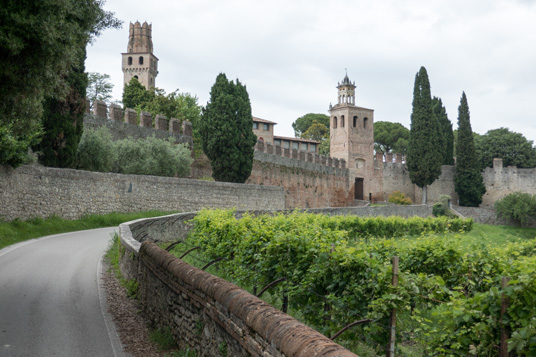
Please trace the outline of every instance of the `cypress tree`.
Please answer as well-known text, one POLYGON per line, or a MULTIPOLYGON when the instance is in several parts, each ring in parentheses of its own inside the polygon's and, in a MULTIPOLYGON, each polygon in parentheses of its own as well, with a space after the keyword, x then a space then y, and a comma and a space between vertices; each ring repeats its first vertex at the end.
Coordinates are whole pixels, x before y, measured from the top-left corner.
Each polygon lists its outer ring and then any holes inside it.
POLYGON ((61 167, 74 167, 76 154, 78 146, 83 130, 83 120, 86 104, 85 99, 88 82, 87 73, 84 72, 85 50, 84 46, 83 53, 79 58, 78 62, 73 65, 65 80, 68 86, 68 93, 66 97, 62 99, 58 99, 53 97, 46 98, 43 105, 43 117, 42 121, 45 134, 41 142, 38 147, 39 155, 39 160, 44 166, 61 167))
POLYGON ((218 181, 244 183, 251 174, 254 152, 253 148, 258 138, 252 133, 253 125, 250 100, 246 88, 237 79, 236 82, 228 81, 224 73, 220 73, 211 89, 209 101, 203 111, 200 126, 200 133, 202 141, 203 150, 211 162, 214 179, 218 181))
POLYGON ((433 183, 441 174, 441 165, 443 161, 442 152, 439 143, 441 139, 439 125, 437 120, 432 111, 432 101, 428 76, 425 68, 421 67, 415 78, 413 102, 412 106, 411 123, 409 145, 407 156, 407 167, 412 182, 423 189, 422 202, 424 205, 427 200, 427 186, 433 183))
POLYGON ((439 124, 441 139, 441 146, 443 154, 443 165, 454 165, 454 157, 453 153, 454 145, 454 137, 453 133, 452 124, 449 119, 444 106, 441 99, 437 97, 433 97, 432 102, 432 106, 434 114, 439 124))
POLYGON ((466 96, 463 92, 458 110, 458 128, 457 151, 456 165, 455 190, 459 197, 459 202, 460 206, 478 207, 482 200, 482 196, 486 191, 482 176, 479 167, 475 149, 473 135, 470 122, 470 114, 466 96))

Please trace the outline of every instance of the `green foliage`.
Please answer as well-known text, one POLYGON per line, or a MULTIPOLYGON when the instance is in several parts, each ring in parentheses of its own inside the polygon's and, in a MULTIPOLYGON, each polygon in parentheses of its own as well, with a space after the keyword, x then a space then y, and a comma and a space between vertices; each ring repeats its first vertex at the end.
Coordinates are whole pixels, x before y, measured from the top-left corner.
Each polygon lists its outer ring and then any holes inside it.
POLYGON ((528 223, 529 219, 536 219, 536 196, 525 193, 514 192, 495 202, 494 206, 496 211, 497 217, 515 221, 517 224, 522 225, 528 223))
POLYGON ((448 118, 446 111, 441 99, 437 97, 433 97, 432 102, 432 110, 439 124, 441 141, 440 148, 442 149, 443 159, 443 165, 454 165, 454 137, 453 133, 452 124, 448 118))
POLYGON ((168 351, 176 348, 177 344, 173 335, 169 327, 164 329, 156 329, 149 332, 149 337, 152 342, 158 345, 159 351, 168 351))
POLYGON ((86 105, 85 96, 86 98, 87 75, 84 71, 85 51, 83 51, 83 56, 80 57, 78 62, 72 65, 71 69, 65 79, 69 89, 67 96, 61 99, 53 97, 46 97, 43 106, 44 110, 42 119, 44 131, 44 135, 41 142, 37 147, 40 164, 41 163, 46 166, 59 167, 74 167, 75 163, 76 153, 83 130, 83 119, 86 105))
POLYGON ((97 100, 109 103, 112 97, 111 93, 114 85, 110 81, 111 76, 107 74, 103 74, 96 72, 89 72, 88 75, 87 97, 90 101, 92 106, 95 100, 97 100))
POLYGON ((403 193, 399 191, 394 191, 393 193, 389 195, 388 200, 389 203, 393 203, 399 205, 410 205, 413 203, 409 197, 408 197, 403 193))
POLYGON ((440 197, 440 201, 434 204, 432 212, 434 216, 438 217, 442 216, 455 217, 455 214, 451 211, 449 207, 449 203, 451 199, 451 197, 447 195, 441 195, 440 197))
POLYGON ((329 136, 329 131, 330 125, 329 120, 329 116, 322 114, 308 113, 303 116, 296 119, 292 124, 295 133, 295 137, 299 138, 303 138, 302 134, 306 133, 311 126, 315 121, 320 124, 324 125, 328 130, 328 138, 329 136))
POLYGON ((329 137, 329 128, 324 125, 325 124, 320 123, 317 121, 313 121, 313 122, 309 128, 305 132, 301 134, 301 138, 311 140, 320 141, 320 142, 329 137))
POLYGON ((224 341, 220 343, 218 347, 218 350, 220 354, 220 356, 225 357, 229 356, 228 355, 228 346, 226 342, 224 341))
POLYGON ((211 89, 210 99, 203 111, 200 126, 200 133, 204 151, 211 163, 214 179, 218 181, 243 183, 249 178, 252 168, 254 152, 253 148, 258 138, 253 133, 253 125, 250 100, 246 88, 237 79, 236 82, 228 81, 224 73, 220 73, 211 89))
MULTIPOLYGON (((87 1, 69 0, 59 2, 55 0, 25 1, 8 0, 3 2, 0 12, 0 100, 0 126, 10 131, 10 142, 17 141, 6 153, 0 151, 0 157, 14 157, 13 152, 26 152, 29 146, 36 143, 28 138, 37 138, 43 108, 42 104, 45 96, 61 101, 73 94, 72 83, 66 80, 73 67, 79 67, 84 58, 86 44, 106 28, 120 26, 120 22, 114 18, 112 13, 103 10, 103 1, 91 0, 87 1)), ((68 166, 60 152, 60 163, 55 166, 68 166)), ((72 147, 65 150, 71 154, 71 160, 77 149, 72 147)))
POLYGON ((27 135, 22 136, 18 136, 13 132, 11 124, 4 126, 0 125, 0 165, 8 165, 15 168, 27 162, 28 147, 38 142, 42 133, 38 130, 34 131, 30 131, 27 135))
POLYGON ((532 168, 536 167, 536 149, 532 140, 527 140, 522 134, 510 131, 508 128, 501 128, 490 130, 485 134, 480 136, 475 139, 475 146, 480 168, 493 167, 493 158, 499 158, 503 159, 503 167, 516 166, 519 168, 532 168))
POLYGON ((391 152, 396 153, 406 154, 410 131, 401 124, 381 121, 374 123, 374 148, 376 152, 382 152, 384 155, 391 152))
POLYGON ((77 167, 84 170, 104 172, 110 172, 116 159, 116 153, 111 134, 107 127, 101 127, 97 129, 86 129, 83 134, 78 147, 77 156, 76 154, 77 167))
POLYGON ((512 332, 508 347, 517 354, 532 355, 536 354, 536 310, 536 241, 532 239, 521 243, 512 243, 492 248, 476 242, 467 247, 461 244, 461 236, 438 234, 429 237, 426 232, 466 231, 472 229, 472 220, 439 218, 433 219, 389 217, 362 218, 350 216, 328 216, 294 212, 287 215, 255 216, 245 214, 238 220, 232 211, 203 211, 194 218, 194 228, 187 240, 188 244, 201 246, 205 259, 226 258, 218 264, 220 272, 242 286, 260 286, 285 276, 288 280, 271 288, 272 296, 288 295, 290 308, 305 322, 328 336, 353 321, 369 318, 375 322, 355 328, 353 335, 345 335, 351 345, 358 345, 360 336, 366 336, 367 346, 382 346, 386 344, 388 319, 393 308, 397 309, 397 341, 418 345, 408 353, 418 351, 424 355, 494 355, 500 338, 500 297, 504 293, 511 301, 504 321, 512 332), (400 257, 399 285, 393 288, 390 259, 394 256, 400 257), (511 277, 508 287, 500 289, 501 276, 511 277), (421 236, 410 240, 403 237, 409 233, 421 236), (372 237, 398 237, 395 241, 372 237), (358 238, 367 234, 371 238, 367 241, 358 238))
POLYGON ((469 109, 465 93, 463 93, 458 111, 458 128, 457 147, 458 153, 456 165, 455 189, 459 197, 459 204, 463 206, 478 207, 482 201, 482 196, 486 191, 481 172, 478 168, 476 155, 475 151, 473 135, 471 127, 469 109))
POLYGON ((162 211, 144 211, 146 212, 126 213, 113 213, 102 215, 89 215, 77 220, 70 220, 62 219, 56 216, 44 219, 40 218, 36 218, 25 220, 21 220, 17 219, 10 222, 4 222, 0 220, 0 249, 13 244, 35 238, 55 234, 83 230, 105 227, 117 226, 121 223, 140 218, 161 216, 171 213, 162 211))
POLYGON ((175 144, 173 139, 166 140, 153 137, 135 140, 131 138, 119 140, 114 142, 109 131, 105 126, 95 130, 84 131, 77 155, 78 168, 92 171, 113 172, 128 174, 134 174, 164 176, 175 176, 184 177, 188 175, 193 161, 189 148, 183 144, 175 144))
MULTIPOLYGON (((432 103, 428 76, 425 68, 421 67, 415 78, 414 93, 412 107, 410 137, 407 157, 407 165, 409 172, 411 181, 419 187, 424 188, 434 182, 441 175, 441 167, 443 156, 440 148, 438 144, 440 141, 440 133, 439 124, 432 111, 432 103)), ((426 193, 424 190, 423 198, 424 204, 426 199, 426 193)))
POLYGON ((137 78, 133 77, 128 84, 125 85, 123 89, 122 101, 124 108, 138 109, 139 112, 141 109, 150 103, 154 97, 155 92, 147 90, 138 80, 137 78))

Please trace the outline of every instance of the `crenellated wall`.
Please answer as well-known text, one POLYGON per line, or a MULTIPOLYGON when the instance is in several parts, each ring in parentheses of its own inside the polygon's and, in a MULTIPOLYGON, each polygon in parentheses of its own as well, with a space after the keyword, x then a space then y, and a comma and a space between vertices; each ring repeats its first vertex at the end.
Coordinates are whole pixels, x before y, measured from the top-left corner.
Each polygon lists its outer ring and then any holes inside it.
POLYGON ((145 112, 141 112, 139 116, 135 110, 128 108, 123 110, 120 106, 113 104, 108 107, 103 101, 95 101, 93 107, 93 114, 89 110, 89 101, 86 102, 86 114, 84 118, 84 127, 94 129, 105 126, 110 130, 113 140, 118 140, 130 137, 136 139, 151 137, 153 136, 164 139, 172 136, 179 143, 186 143, 193 148, 192 127, 191 122, 185 121, 181 122, 177 119, 173 118, 169 119, 162 115, 158 115, 153 119, 150 113, 145 112))

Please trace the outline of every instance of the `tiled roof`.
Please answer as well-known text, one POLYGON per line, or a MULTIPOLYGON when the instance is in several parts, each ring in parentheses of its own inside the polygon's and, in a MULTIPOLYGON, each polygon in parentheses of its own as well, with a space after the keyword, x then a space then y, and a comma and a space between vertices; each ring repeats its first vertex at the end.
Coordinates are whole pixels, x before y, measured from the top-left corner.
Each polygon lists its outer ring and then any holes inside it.
POLYGON ((274 140, 278 140, 276 139, 283 140, 298 142, 311 143, 317 144, 320 144, 320 142, 312 140, 298 138, 292 137, 274 136, 274 140))
POLYGON ((278 123, 267 120, 255 117, 252 117, 253 121, 253 122, 257 122, 271 124, 275 125, 278 123))

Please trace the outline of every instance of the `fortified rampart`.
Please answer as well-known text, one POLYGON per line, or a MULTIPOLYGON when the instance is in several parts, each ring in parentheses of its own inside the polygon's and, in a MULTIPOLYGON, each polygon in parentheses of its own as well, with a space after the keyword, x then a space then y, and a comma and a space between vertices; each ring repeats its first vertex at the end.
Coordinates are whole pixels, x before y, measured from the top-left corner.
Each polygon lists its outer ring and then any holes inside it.
MULTIPOLYGON (((285 194, 285 208, 312 208, 349 206, 353 201, 348 192, 349 178, 345 160, 321 156, 314 153, 258 142, 255 148, 255 154, 251 176, 246 183, 251 184, 283 187, 285 194)), ((168 119, 160 115, 155 116, 154 125, 150 114, 142 111, 138 117, 135 110, 129 109, 124 110, 118 106, 112 105, 108 108, 104 102, 95 101, 92 114, 87 113, 84 122, 85 127, 94 128, 105 126, 109 128, 114 141, 128 137, 143 138, 153 135, 160 138, 174 137, 177 142, 193 143, 191 123, 187 122, 180 123, 177 119, 168 119)), ((193 164, 191 178, 198 178, 209 177, 212 173, 208 159, 201 157, 193 164)))

